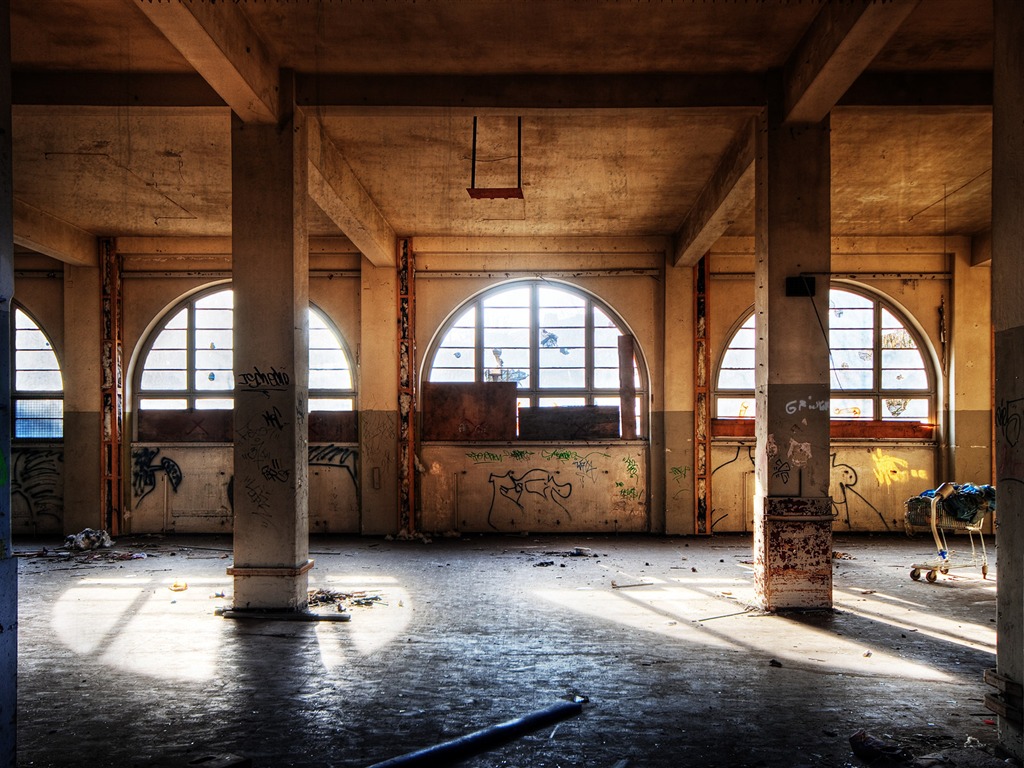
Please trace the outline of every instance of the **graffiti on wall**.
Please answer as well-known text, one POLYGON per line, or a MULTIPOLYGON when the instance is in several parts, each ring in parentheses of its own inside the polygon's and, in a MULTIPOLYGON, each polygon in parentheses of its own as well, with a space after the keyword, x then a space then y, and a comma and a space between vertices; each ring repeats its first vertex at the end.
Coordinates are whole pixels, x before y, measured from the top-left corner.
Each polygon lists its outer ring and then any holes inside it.
POLYGON ((500 476, 491 472, 489 479, 492 489, 492 497, 487 519, 490 526, 497 530, 492 518, 508 502, 519 512, 524 512, 523 498, 525 493, 536 496, 546 504, 556 506, 571 520, 571 515, 563 502, 572 495, 572 483, 559 483, 552 472, 539 468, 534 468, 521 473, 510 470, 500 476))
POLYGON ((884 516, 873 504, 854 488, 859 480, 858 473, 854 467, 845 463, 837 463, 838 459, 837 453, 831 453, 831 487, 835 489, 832 496, 833 516, 836 520, 844 523, 848 529, 852 529, 851 506, 861 503, 877 515, 886 530, 891 529, 884 516))
POLYGON ((160 452, 160 448, 138 447, 132 451, 132 482, 133 494, 136 499, 136 503, 140 503, 146 496, 156 488, 158 473, 163 472, 171 486, 172 490, 176 493, 183 477, 180 467, 173 459, 165 456, 156 461, 157 457, 160 452))
POLYGON ((354 447, 349 447, 332 444, 325 445, 309 445, 308 450, 308 465, 312 467, 339 468, 345 471, 358 491, 358 450, 354 447))
POLYGON ((42 517, 51 517, 59 523, 62 519, 63 501, 63 453, 60 449, 42 448, 28 448, 12 451, 11 494, 12 510, 20 511, 31 520, 35 521, 42 517))

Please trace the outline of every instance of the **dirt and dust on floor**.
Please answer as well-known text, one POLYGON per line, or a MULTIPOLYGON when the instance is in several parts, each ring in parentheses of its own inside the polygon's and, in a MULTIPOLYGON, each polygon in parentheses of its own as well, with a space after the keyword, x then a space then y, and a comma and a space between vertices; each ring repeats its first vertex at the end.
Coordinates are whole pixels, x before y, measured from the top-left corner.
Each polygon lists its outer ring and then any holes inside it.
POLYGON ((985 705, 984 671, 995 666, 997 572, 966 568, 939 575, 935 582, 910 579, 910 566, 930 552, 930 539, 899 536, 835 537, 833 564, 833 611, 770 615, 758 609, 754 592, 752 544, 750 537, 463 536, 390 541, 377 538, 312 537, 309 611, 348 613, 349 622, 228 621, 216 611, 232 604, 231 540, 215 536, 120 537, 109 546, 79 550, 56 541, 19 540, 19 765, 28 766, 100 765, 119 766, 186 766, 229 754, 252 766, 369 766, 465 737, 567 702, 580 702, 580 711, 463 759, 460 765, 483 767, 740 766, 1017 766, 997 748, 996 717, 985 705))

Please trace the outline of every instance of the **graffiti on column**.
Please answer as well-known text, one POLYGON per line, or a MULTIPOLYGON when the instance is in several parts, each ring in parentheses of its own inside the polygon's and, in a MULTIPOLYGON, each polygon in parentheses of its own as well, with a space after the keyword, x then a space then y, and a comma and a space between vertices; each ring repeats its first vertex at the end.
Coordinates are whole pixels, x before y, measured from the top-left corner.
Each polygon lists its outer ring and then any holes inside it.
POLYGON ((273 365, 268 373, 257 367, 253 366, 252 372, 244 372, 237 374, 237 383, 239 388, 243 390, 264 392, 277 391, 285 391, 290 383, 290 377, 286 372, 277 370, 273 365))
POLYGON ((674 466, 669 469, 674 481, 678 488, 673 494, 672 498, 677 499, 685 490, 690 490, 682 486, 689 473, 693 471, 691 466, 674 466))
POLYGON ((181 470, 177 463, 169 457, 162 457, 157 463, 156 459, 161 449, 157 448, 139 447, 132 451, 132 478, 133 492, 138 503, 157 487, 157 473, 163 471, 175 494, 183 478, 181 470))

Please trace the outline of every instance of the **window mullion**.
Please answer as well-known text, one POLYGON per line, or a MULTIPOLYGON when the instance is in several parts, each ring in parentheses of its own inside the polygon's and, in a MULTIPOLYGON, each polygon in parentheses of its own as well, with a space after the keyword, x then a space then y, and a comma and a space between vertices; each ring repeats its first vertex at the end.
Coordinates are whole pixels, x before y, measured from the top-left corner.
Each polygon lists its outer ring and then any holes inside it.
MULTIPOLYGON (((195 352, 196 340, 195 336, 196 320, 196 304, 192 300, 189 304, 188 320, 186 332, 186 401, 191 409, 196 409, 196 395, 195 384, 196 372, 195 365, 196 357, 195 352)), ((232 339, 232 352, 234 347, 232 339)))
POLYGON ((594 308, 592 300, 588 298, 585 303, 585 333, 584 337, 585 353, 585 396, 587 405, 594 405, 594 367, 595 363, 594 344, 594 308))
POLYGON ((539 283, 534 281, 531 285, 530 296, 529 358, 530 364, 530 401, 531 407, 537 407, 539 403, 540 384, 539 379, 540 362, 539 327, 540 320, 539 293, 539 283))
POLYGON ((873 309, 873 354, 874 362, 873 369, 872 390, 874 394, 874 409, 873 420, 883 420, 882 375, 882 310, 881 303, 875 299, 873 309))
POLYGON ((477 383, 485 382, 484 369, 484 322, 483 303, 482 299, 478 299, 475 303, 474 308, 474 337, 475 379, 477 383))

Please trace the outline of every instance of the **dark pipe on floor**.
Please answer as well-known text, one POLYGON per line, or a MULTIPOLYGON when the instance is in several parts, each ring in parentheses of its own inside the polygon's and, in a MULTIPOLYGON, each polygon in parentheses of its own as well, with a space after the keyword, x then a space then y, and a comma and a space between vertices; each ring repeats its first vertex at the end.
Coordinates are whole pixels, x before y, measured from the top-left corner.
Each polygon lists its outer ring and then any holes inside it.
POLYGON ((374 764, 369 768, 415 768, 421 766, 431 766, 435 768, 456 763, 509 742, 533 731, 579 714, 582 710, 582 703, 575 702, 561 702, 516 719, 495 725, 437 745, 399 756, 374 764))

